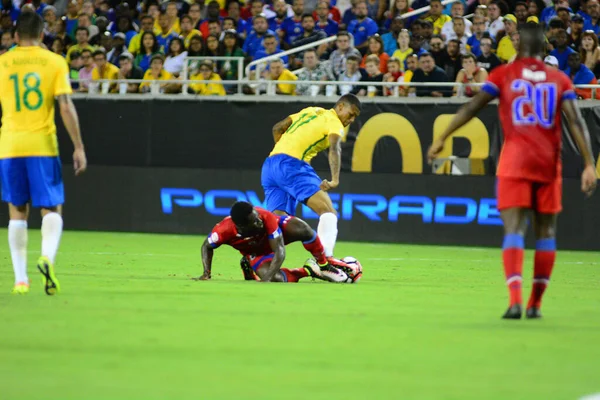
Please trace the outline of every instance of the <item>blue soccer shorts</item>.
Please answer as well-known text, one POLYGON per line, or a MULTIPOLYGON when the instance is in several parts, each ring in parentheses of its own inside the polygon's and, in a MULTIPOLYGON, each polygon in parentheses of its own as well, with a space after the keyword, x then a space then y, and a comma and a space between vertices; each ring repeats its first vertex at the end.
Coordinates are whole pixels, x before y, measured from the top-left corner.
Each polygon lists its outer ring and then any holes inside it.
POLYGON ((33 207, 51 208, 64 204, 64 190, 60 157, 25 157, 0 159, 0 179, 2 195, 2 200, 17 206, 21 206, 31 202, 33 207))
POLYGON ((297 206, 299 202, 305 204, 307 200, 320 190, 321 180, 314 170, 308 163, 284 154, 279 154, 268 157, 265 161, 262 168, 261 182, 265 195, 266 208, 272 212, 276 210, 283 211, 290 215, 295 215, 297 206))

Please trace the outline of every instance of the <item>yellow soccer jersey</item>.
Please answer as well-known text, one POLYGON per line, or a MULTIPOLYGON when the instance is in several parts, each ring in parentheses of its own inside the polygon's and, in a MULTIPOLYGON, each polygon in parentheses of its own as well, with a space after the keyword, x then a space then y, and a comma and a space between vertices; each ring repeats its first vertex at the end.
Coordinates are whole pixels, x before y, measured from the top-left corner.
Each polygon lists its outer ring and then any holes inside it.
POLYGON ((6 158, 36 156, 58 156, 58 148, 54 118, 54 104, 56 96, 72 93, 69 77, 69 69, 63 57, 36 46, 24 47, 19 46, 12 51, 6 53, 0 57, 0 102, 2 109, 2 125, 0 137, 0 158, 6 158))
POLYGON ((309 163, 318 153, 329 147, 329 134, 344 136, 344 128, 334 109, 327 110, 319 107, 308 107, 296 114, 291 115, 292 123, 275 146, 270 155, 283 154, 305 161, 309 163))

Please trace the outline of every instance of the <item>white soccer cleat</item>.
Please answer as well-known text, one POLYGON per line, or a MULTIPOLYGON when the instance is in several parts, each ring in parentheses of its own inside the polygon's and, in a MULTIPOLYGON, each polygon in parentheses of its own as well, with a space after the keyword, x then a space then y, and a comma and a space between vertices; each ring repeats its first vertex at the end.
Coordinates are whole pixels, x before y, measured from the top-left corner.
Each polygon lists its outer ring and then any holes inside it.
POLYGON ((325 266, 323 267, 319 266, 315 260, 311 258, 305 262, 304 267, 308 272, 311 277, 331 282, 338 283, 346 283, 349 279, 346 273, 330 265, 325 266))

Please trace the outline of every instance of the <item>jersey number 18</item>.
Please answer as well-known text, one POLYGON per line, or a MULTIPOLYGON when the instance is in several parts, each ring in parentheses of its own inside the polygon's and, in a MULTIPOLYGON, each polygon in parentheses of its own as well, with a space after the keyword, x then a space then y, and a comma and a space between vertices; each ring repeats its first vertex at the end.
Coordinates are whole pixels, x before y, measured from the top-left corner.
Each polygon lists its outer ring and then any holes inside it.
POLYGON ((40 108, 43 102, 43 97, 40 88, 41 81, 38 73, 32 72, 24 75, 22 81, 22 85, 24 88, 22 95, 21 95, 19 75, 17 74, 10 75, 10 80, 12 80, 14 85, 15 97, 16 111, 20 112, 23 104, 27 110, 34 111, 40 108))
POLYGON ((512 104, 512 117, 514 125, 538 125, 547 129, 552 128, 557 111, 557 88, 556 84, 547 82, 535 84, 528 81, 519 79, 514 81, 511 85, 511 90, 515 93, 522 95, 515 98, 512 104), (527 105, 529 110, 524 110, 527 105))

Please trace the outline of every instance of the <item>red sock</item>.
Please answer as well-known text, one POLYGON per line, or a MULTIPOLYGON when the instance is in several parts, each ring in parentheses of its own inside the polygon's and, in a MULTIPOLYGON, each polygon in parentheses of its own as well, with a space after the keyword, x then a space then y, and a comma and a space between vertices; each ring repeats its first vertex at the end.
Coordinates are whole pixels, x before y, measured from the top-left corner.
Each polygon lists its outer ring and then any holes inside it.
POLYGON ((503 247, 503 262, 507 286, 508 286, 510 298, 510 306, 522 304, 522 271, 524 252, 524 240, 522 236, 518 234, 506 234, 504 238, 503 247))
POLYGON ((287 282, 290 283, 298 282, 301 279, 309 276, 307 271, 303 268, 291 269, 285 268, 281 268, 281 272, 285 277, 287 282))
POLYGON ((303 242, 304 248, 311 253, 316 260, 319 265, 323 265, 327 264, 327 260, 325 254, 324 249, 321 242, 319 238, 315 233, 314 238, 307 242, 303 242))
MULTIPOLYGON (((556 256, 555 245, 550 244, 546 246, 547 250, 544 247, 544 243, 539 244, 545 240, 539 240, 535 254, 534 263, 534 275, 532 291, 527 306, 528 308, 533 307, 540 308, 542 297, 548 285, 551 274, 553 269, 556 256)), ((545 239, 546 243, 550 241, 549 239, 545 239)))

